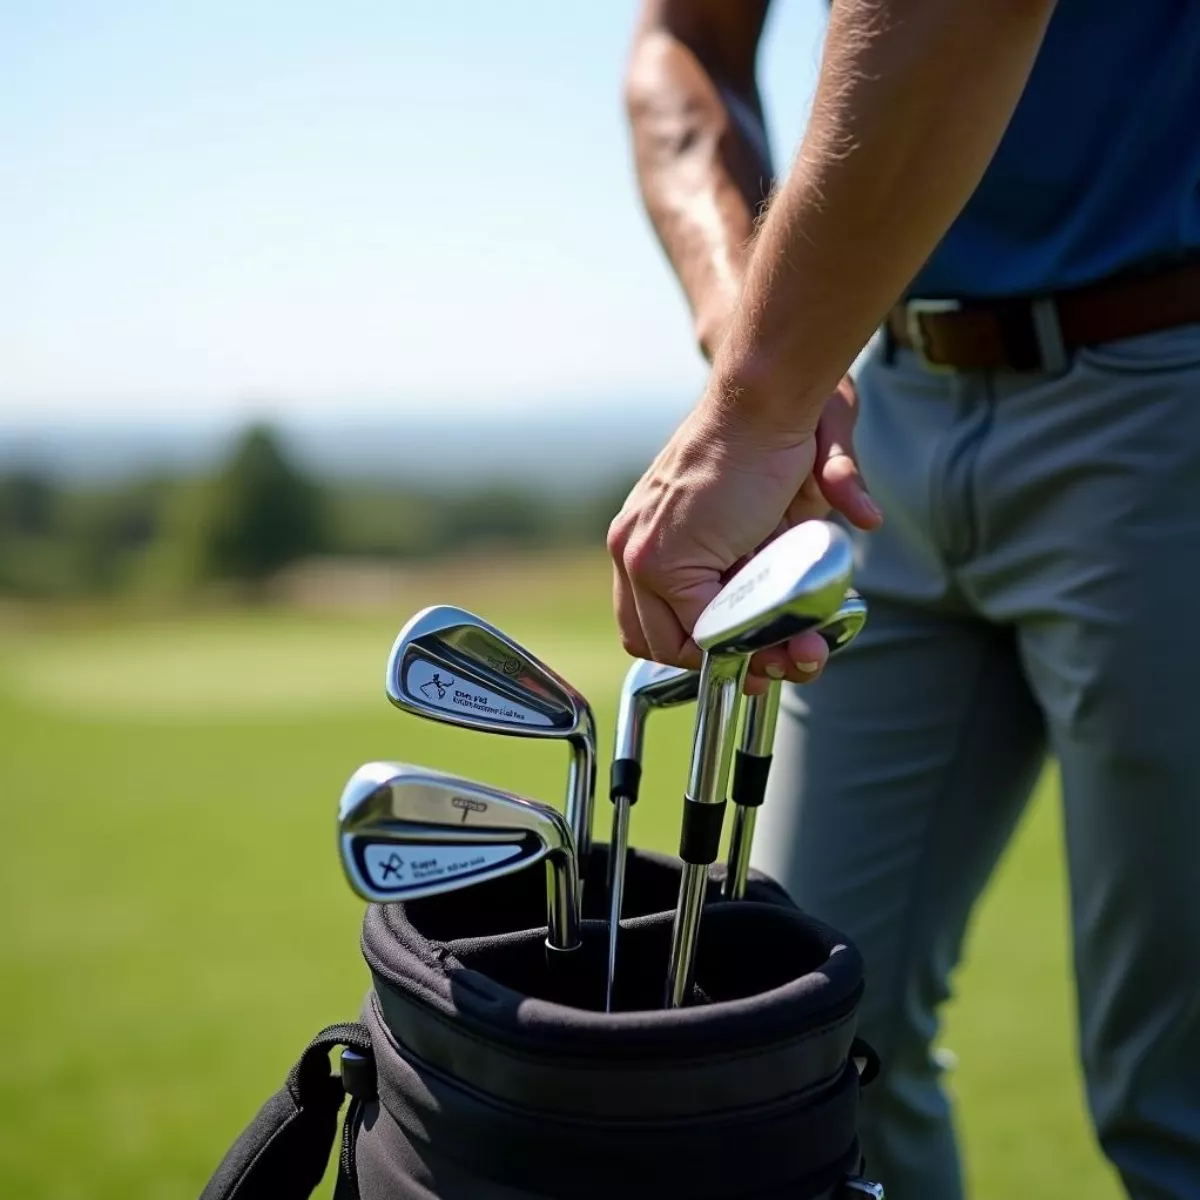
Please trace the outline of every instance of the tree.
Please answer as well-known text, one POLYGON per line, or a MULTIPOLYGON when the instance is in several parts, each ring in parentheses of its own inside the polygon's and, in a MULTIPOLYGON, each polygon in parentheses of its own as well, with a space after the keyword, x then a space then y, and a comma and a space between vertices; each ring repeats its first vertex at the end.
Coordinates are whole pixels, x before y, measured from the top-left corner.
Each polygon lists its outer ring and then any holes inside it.
POLYGON ((5 476, 0 476, 0 534, 9 533, 23 537, 39 537, 49 535, 54 519, 57 498, 55 486, 49 477, 32 468, 17 470, 5 476))
POLYGON ((207 489, 197 527, 199 571, 203 578, 258 584, 292 563, 321 548, 323 529, 321 489, 288 460, 275 433, 267 425, 257 424, 246 430, 227 463, 207 489))

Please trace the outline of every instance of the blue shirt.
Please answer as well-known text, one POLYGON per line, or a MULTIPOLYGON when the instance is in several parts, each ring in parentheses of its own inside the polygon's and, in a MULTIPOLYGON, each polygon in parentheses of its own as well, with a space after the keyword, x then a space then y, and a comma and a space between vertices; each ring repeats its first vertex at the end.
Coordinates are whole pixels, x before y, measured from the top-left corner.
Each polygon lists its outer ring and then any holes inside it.
POLYGON ((1059 0, 1028 84, 1004 138, 979 187, 915 280, 909 294, 928 298, 1017 295, 1068 287, 1200 248, 1200 0, 1059 0))

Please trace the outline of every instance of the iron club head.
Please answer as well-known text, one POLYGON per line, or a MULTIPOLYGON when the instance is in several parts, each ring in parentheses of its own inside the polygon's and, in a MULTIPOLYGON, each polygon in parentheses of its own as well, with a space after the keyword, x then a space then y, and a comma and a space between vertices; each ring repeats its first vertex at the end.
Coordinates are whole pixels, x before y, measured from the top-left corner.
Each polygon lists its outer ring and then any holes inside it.
POLYGON ((846 593, 837 611, 826 621, 817 628, 829 647, 830 656, 834 656, 847 647, 858 635, 866 624, 869 610, 866 602, 858 592, 851 587, 846 593))
POLYGON ((744 565, 727 583, 699 616, 691 637, 707 654, 744 656, 785 641, 791 637, 822 625, 835 613, 844 598, 853 576, 853 549, 848 535, 839 527, 824 520, 810 520, 788 529, 744 565))
POLYGON ((389 702, 407 713, 471 729, 513 736, 567 740, 573 750, 565 811, 581 860, 590 850, 596 767, 596 732, 592 709, 581 693, 520 644, 475 614, 454 606, 440 605, 420 610, 399 631, 388 658, 385 685, 389 702))
POLYGON ((544 860, 552 869, 553 887, 548 898, 549 946, 564 951, 579 945, 577 904, 578 866, 571 834, 561 814, 551 807, 483 784, 423 767, 393 762, 371 762, 360 767, 346 783, 340 800, 338 829, 340 858, 350 887, 362 898, 379 904, 428 897, 508 875, 544 860))

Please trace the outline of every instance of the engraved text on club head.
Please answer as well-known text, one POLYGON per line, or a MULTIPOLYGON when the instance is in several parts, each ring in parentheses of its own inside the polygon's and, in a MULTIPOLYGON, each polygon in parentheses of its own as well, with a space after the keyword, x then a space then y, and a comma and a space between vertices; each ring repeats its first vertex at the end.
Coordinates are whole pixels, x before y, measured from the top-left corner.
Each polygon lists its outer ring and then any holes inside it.
POLYGON ((481 719, 521 726, 550 727, 554 724, 550 717, 481 686, 436 663, 414 656, 408 664, 406 675, 406 689, 411 697, 432 708, 475 716, 481 719))
POLYGON ((522 853, 522 845, 512 843, 474 847, 418 844, 400 845, 385 841, 363 845, 361 852, 361 863, 367 880, 375 891, 401 894, 405 891, 474 874, 513 859, 522 853))

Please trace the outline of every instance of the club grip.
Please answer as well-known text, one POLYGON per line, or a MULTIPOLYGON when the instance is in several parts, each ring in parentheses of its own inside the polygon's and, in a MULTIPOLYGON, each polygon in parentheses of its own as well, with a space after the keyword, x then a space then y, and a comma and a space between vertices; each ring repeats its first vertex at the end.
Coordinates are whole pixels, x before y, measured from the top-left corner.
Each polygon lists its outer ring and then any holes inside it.
POLYGON ((770 755, 764 756, 749 754, 739 749, 735 753, 735 757, 731 790, 731 798, 736 805, 743 807, 757 807, 763 805, 772 759, 770 755))
POLYGON ((641 764, 634 758, 618 758, 612 763, 610 775, 610 798, 615 802, 619 797, 628 799, 631 806, 637 801, 642 771, 641 764))
POLYGON ((700 803, 685 797, 679 854, 684 863, 695 865, 709 865, 715 862, 719 853, 724 814, 726 805, 724 799, 718 803, 700 803))

